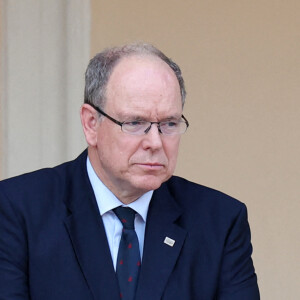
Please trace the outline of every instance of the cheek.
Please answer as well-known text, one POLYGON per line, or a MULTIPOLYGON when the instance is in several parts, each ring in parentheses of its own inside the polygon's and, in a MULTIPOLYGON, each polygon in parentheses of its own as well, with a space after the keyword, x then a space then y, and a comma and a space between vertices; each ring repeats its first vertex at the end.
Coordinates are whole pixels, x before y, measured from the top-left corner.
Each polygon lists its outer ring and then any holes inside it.
POLYGON ((101 142, 100 143, 105 149, 107 159, 111 160, 111 165, 117 166, 117 167, 121 172, 127 170, 131 157, 137 152, 139 148, 139 144, 132 139, 128 138, 123 132, 121 136, 112 136, 108 137, 101 142))
POLYGON ((171 170, 174 171, 176 165, 178 153, 180 141, 180 138, 175 138, 177 139, 171 140, 165 144, 164 150, 169 162, 169 169, 173 169, 171 170))

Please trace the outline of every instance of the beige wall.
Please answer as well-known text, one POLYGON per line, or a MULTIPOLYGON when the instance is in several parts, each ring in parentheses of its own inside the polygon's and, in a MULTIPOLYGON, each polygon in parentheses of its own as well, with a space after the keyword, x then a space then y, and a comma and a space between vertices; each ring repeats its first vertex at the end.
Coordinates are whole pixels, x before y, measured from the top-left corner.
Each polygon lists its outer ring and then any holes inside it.
POLYGON ((252 231, 255 264, 258 275, 262 299, 278 300, 299 299, 300 295, 299 244, 300 222, 298 218, 300 193, 300 102, 300 0, 277 1, 271 0, 237 1, 191 1, 163 0, 145 1, 131 0, 98 1, 93 0, 91 10, 92 14, 91 37, 91 55, 108 46, 139 40, 147 41, 155 44, 178 62, 182 67, 185 77, 188 93, 185 114, 191 124, 188 133, 183 138, 179 161, 176 173, 189 179, 221 190, 247 203, 252 231))
POLYGON ((1 26, 3 41, 0 45, 1 70, 0 111, 0 133, 1 139, 0 178, 9 177, 44 167, 52 166, 74 158, 87 146, 83 136, 79 116, 79 109, 83 101, 84 77, 84 72, 89 59, 90 47, 90 21, 89 2, 85 0, 62 1, 58 0, 22 0, 0 0, 1 12, 5 18, 1 21, 1 26))

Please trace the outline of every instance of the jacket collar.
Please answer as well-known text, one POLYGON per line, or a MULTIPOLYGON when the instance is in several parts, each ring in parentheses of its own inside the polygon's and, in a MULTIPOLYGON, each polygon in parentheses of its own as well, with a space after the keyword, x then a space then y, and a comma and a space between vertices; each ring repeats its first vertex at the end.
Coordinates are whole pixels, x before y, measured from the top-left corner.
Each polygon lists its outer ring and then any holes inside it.
POLYGON ((136 299, 145 299, 158 300, 162 297, 164 289, 176 263, 185 239, 187 232, 176 224, 176 222, 182 213, 180 208, 177 204, 167 188, 167 183, 164 183, 159 189, 154 192, 150 205, 147 219, 143 259, 137 293, 136 299))
POLYGON ((65 225, 69 234, 72 244, 75 253, 79 264, 87 283, 95 299, 104 299, 119 300, 118 284, 111 257, 103 223, 97 206, 95 197, 87 174, 86 165, 87 151, 85 151, 74 161, 69 171, 71 180, 67 183, 68 195, 66 202, 70 215, 65 218, 65 225))

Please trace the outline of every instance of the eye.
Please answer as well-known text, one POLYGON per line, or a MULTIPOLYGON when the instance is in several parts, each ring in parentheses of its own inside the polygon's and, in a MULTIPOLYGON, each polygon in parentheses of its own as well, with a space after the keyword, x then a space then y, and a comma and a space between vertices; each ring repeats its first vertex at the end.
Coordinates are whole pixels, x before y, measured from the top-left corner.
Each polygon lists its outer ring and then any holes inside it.
POLYGON ((135 120, 136 121, 132 121, 124 122, 122 126, 122 130, 125 132, 131 133, 134 134, 143 134, 144 132, 147 128, 147 122, 143 121, 135 120))
POLYGON ((164 124, 162 125, 169 127, 176 127, 178 124, 179 123, 174 121, 170 121, 168 122, 164 122, 164 124))
POLYGON ((126 126, 134 127, 143 126, 145 122, 143 121, 131 121, 123 123, 127 125, 126 126))

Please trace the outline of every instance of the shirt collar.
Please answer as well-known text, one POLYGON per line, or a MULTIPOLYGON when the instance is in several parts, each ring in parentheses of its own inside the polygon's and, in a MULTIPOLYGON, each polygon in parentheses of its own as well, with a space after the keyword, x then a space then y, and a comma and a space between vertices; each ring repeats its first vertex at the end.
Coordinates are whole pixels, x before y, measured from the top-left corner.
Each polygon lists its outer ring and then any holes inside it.
POLYGON ((94 170, 90 162, 89 157, 87 157, 87 170, 88 174, 95 196, 97 203, 101 216, 115 208, 119 206, 129 207, 135 210, 142 218, 144 222, 146 222, 147 214, 150 202, 153 194, 153 190, 150 191, 144 194, 139 198, 133 202, 128 205, 123 204, 104 184, 97 175, 94 170))

